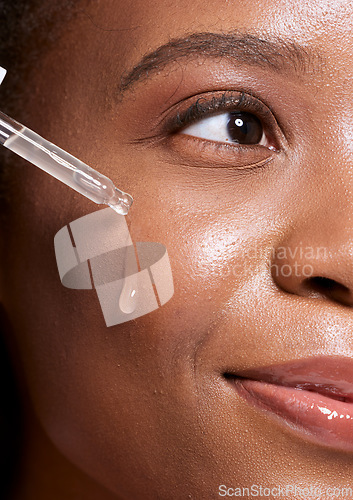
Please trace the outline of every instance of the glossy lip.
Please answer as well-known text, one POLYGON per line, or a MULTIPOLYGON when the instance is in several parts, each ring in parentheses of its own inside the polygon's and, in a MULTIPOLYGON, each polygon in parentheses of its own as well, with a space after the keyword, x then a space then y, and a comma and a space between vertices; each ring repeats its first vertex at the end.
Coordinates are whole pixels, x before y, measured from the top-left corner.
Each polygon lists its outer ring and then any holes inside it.
POLYGON ((228 372, 226 376, 239 395, 256 407, 275 417, 308 441, 338 450, 349 452, 353 452, 353 359, 338 357, 323 357, 300 360, 280 365, 275 365, 248 370, 232 374, 228 372))

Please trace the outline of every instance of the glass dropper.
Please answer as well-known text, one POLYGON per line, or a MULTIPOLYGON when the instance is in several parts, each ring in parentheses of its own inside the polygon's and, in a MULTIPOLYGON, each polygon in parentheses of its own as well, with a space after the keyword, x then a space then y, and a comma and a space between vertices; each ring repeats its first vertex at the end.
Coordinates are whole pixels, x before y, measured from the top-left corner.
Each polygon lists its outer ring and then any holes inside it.
MULTIPOLYGON (((0 111, 0 145, 4 146, 43 170, 95 203, 108 205, 118 213, 126 216, 134 199, 128 194, 115 187, 111 179, 101 174, 73 156, 6 115, 0 111)), ((0 67, 0 85, 6 71, 0 67)))

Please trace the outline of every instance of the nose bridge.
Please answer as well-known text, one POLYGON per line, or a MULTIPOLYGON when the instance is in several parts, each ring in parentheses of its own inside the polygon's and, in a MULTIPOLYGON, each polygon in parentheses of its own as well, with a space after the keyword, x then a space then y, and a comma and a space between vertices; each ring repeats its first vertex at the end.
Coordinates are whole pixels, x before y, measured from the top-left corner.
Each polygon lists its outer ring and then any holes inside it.
POLYGON ((353 78, 351 62, 351 55, 347 54, 348 67, 338 56, 333 65, 332 60, 323 71, 324 79, 312 90, 315 97, 311 102, 311 107, 308 121, 311 135, 309 147, 313 147, 315 156, 324 163, 329 172, 333 168, 338 172, 347 173, 347 168, 353 169, 353 78))
POLYGON ((328 233, 334 232, 341 233, 345 231, 352 232, 353 226, 353 99, 349 102, 348 112, 342 103, 334 109, 332 100, 323 105, 323 110, 320 120, 317 116, 317 128, 312 138, 312 153, 307 156, 308 166, 301 169, 300 192, 308 209, 307 220, 314 225, 323 225, 323 231, 328 226, 332 227, 328 233))
POLYGON ((300 188, 290 201, 292 217, 287 229, 273 249, 271 263, 271 272, 273 279, 282 290, 304 296, 324 296, 353 307, 353 150, 352 143, 346 143, 352 139, 347 133, 341 140, 342 147, 333 149, 332 145, 338 130, 326 134, 327 142, 313 157, 313 162, 301 177, 300 188))

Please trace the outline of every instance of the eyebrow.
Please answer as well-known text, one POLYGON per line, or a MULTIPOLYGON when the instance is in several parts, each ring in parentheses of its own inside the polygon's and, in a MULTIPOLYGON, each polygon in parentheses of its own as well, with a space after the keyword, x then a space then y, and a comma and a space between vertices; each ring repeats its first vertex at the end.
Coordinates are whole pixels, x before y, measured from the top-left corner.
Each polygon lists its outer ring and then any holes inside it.
POLYGON ((262 37, 246 32, 220 33, 202 32, 200 33, 193 33, 185 37, 172 39, 152 52, 146 54, 141 61, 121 78, 120 87, 121 92, 128 90, 134 84, 150 77, 180 59, 196 59, 201 57, 216 58, 225 58, 235 62, 270 69, 277 72, 291 71, 298 75, 303 75, 311 71, 318 71, 322 68, 324 63, 321 55, 315 51, 302 46, 293 41, 275 36, 270 38, 262 37))

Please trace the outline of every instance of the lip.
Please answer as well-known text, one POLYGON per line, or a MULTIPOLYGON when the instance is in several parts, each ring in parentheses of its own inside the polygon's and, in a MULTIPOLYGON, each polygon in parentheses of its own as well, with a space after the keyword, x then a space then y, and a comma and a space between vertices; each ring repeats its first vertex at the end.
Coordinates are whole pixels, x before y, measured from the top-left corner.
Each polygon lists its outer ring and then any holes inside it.
POLYGON ((244 398, 247 402, 271 415, 308 441, 338 450, 353 452, 353 359, 338 357, 318 357, 244 371, 236 373, 226 373, 226 377, 240 396, 244 398))

